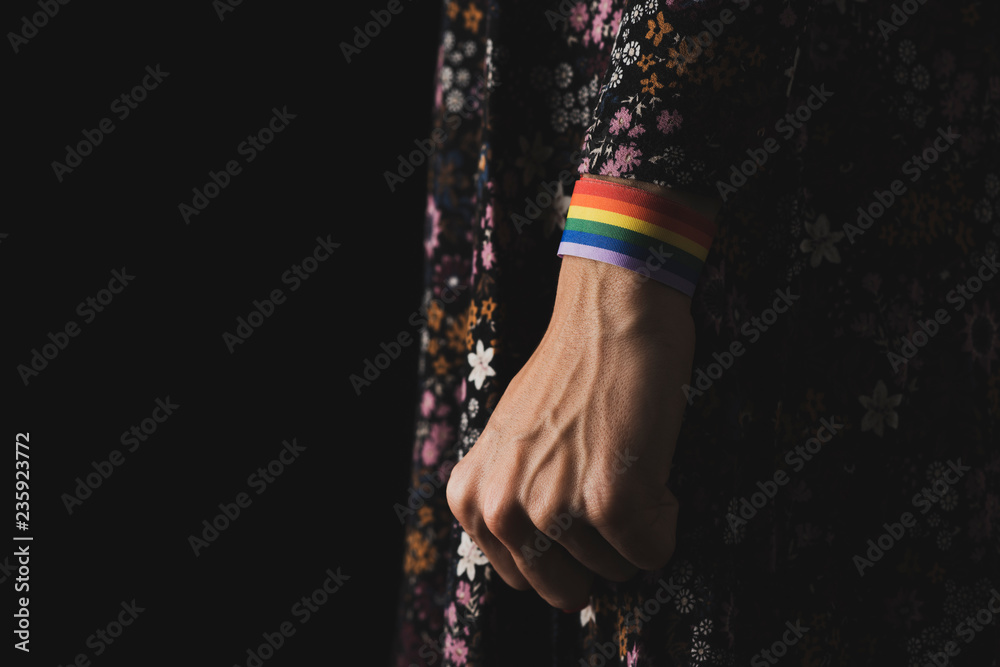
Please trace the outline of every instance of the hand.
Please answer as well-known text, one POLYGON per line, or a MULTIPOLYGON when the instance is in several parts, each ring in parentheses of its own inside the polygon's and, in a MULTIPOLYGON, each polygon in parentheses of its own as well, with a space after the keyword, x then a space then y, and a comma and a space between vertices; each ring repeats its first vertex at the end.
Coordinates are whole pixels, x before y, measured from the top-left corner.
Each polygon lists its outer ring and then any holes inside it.
POLYGON ((594 573, 612 581, 625 581, 638 570, 663 568, 674 552, 678 501, 666 486, 674 448, 686 402, 681 387, 690 380, 695 343, 689 296, 654 281, 641 282, 626 268, 568 255, 563 259, 553 316, 540 344, 506 389, 480 438, 452 470, 446 496, 454 515, 505 582, 519 590, 533 588, 552 606, 569 611, 587 606, 594 573), (543 531, 558 537, 545 549, 538 549, 543 531))

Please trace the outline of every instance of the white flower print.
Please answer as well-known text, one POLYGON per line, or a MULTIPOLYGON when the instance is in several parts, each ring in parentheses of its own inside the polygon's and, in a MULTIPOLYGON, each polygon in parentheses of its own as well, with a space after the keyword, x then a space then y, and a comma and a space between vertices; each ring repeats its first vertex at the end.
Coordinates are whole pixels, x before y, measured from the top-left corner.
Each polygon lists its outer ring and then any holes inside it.
POLYGON ((943 496, 941 498, 939 503, 942 510, 949 511, 954 510, 958 505, 958 493, 952 489, 943 496))
POLYGON ((580 613, 580 619, 581 627, 585 626, 591 622, 596 622, 596 616, 591 604, 586 607, 580 613))
POLYGON ((865 396, 859 396, 859 401, 868 411, 863 418, 861 425, 862 432, 872 430, 879 436, 883 437, 884 426, 888 425, 894 429, 898 428, 898 414, 892 409, 900 404, 902 397, 901 393, 888 396, 887 387, 883 381, 879 379, 871 397, 865 396))
POLYGON ((696 640, 692 642, 691 651, 691 657, 694 662, 699 663, 706 661, 710 656, 710 649, 707 643, 701 640, 696 640))
POLYGON ((723 537, 725 544, 739 544, 745 535, 746 529, 746 522, 741 520, 738 513, 739 509, 739 504, 738 500, 734 498, 729 502, 725 522, 723 537))
POLYGON ((916 58, 916 53, 917 53, 915 45, 911 40, 902 40, 899 45, 898 50, 899 55, 902 61, 907 64, 911 64, 916 58))
POLYGON ((810 264, 814 268, 818 266, 823 258, 834 264, 840 263, 841 259, 839 252, 835 245, 844 235, 844 231, 831 232, 826 214, 821 214, 814 223, 805 222, 806 230, 812 238, 803 240, 800 245, 802 252, 811 253, 810 264))
POLYGON ((561 89, 564 89, 568 87, 572 81, 573 75, 573 71, 571 67, 568 63, 560 63, 555 69, 554 77, 556 86, 561 89))
POLYGON ((569 114, 563 109, 557 109, 552 116, 552 127, 556 132, 561 133, 567 130, 569 119, 569 114))
POLYGON ((640 55, 640 44, 636 41, 632 41, 627 44, 623 50, 623 54, 622 59, 625 65, 632 65, 637 61, 640 55))
POLYGON ((464 97, 460 90, 453 89, 446 95, 445 103, 447 110, 452 113, 456 113, 462 108, 464 97))
POLYGON ((470 582, 474 579, 476 566, 489 564, 488 560, 481 550, 476 546, 467 533, 463 530, 461 534, 461 542, 457 552, 460 558, 457 564, 457 576, 460 577, 465 573, 470 582))
POLYGON ((936 544, 941 551, 946 551, 951 547, 953 534, 959 530, 957 528, 953 531, 943 530, 938 533, 936 540, 936 544))
POLYGON ((671 579, 680 584, 684 584, 690 579, 693 574, 693 568, 690 562, 685 560, 677 563, 672 569, 671 579))
POLYGON ((682 613, 688 613, 694 610, 694 598, 690 591, 685 588, 679 590, 675 601, 675 605, 678 611, 682 613))
POLYGON ((613 88, 617 86, 622 80, 623 75, 623 71, 621 67, 616 67, 609 80, 608 88, 613 88))
POLYGON ((935 461, 928 465, 928 466, 925 476, 928 481, 933 484, 937 480, 945 480, 945 473, 949 471, 948 466, 939 461, 935 461))
POLYGON ((930 83, 930 72, 922 65, 916 65, 911 72, 911 83, 916 90, 921 91, 926 90, 930 83))
POLYGON ((463 438, 463 445, 467 448, 471 448, 478 440, 481 434, 480 430, 476 428, 472 428, 467 431, 463 438))
POLYGON ((487 377, 493 376, 497 373, 490 365, 494 352, 493 347, 485 349, 481 339, 477 343, 476 353, 468 353, 468 362, 472 368, 468 379, 475 384, 477 390, 482 388, 482 386, 487 377))
POLYGON ((985 178, 985 189, 988 196, 995 199, 1000 193, 1000 177, 993 173, 988 173, 985 178))

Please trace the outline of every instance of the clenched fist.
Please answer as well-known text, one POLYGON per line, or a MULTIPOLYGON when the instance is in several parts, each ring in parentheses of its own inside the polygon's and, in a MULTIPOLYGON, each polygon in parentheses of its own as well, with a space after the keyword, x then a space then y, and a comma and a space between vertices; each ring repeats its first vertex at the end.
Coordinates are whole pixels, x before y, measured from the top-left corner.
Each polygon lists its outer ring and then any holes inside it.
POLYGON ((678 502, 666 485, 686 400, 681 388, 690 378, 695 343, 689 296, 655 281, 642 281, 630 270, 584 258, 565 256, 563 261, 553 315, 542 341, 504 393, 478 441, 452 470, 446 496, 454 515, 505 582, 520 590, 534 589, 552 606, 571 611, 587 606, 594 574, 615 581, 625 581, 638 570, 664 567, 674 552, 678 502))

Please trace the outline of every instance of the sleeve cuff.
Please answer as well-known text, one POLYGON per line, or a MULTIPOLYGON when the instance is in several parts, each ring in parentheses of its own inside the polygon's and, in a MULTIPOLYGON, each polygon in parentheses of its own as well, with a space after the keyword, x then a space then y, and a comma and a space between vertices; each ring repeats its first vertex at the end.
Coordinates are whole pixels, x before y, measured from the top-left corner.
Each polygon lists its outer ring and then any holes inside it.
POLYGON ((557 254, 583 257, 620 266, 679 290, 689 296, 693 294, 715 233, 715 226, 712 221, 679 203, 635 187, 597 179, 580 179, 574 187, 566 223, 557 254))

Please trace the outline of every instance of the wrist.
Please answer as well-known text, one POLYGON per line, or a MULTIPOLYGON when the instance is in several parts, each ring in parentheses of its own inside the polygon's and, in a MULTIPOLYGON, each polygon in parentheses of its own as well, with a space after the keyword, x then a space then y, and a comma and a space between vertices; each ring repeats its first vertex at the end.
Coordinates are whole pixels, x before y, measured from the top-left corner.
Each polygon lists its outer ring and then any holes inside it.
POLYGON ((637 335, 658 337, 683 329, 693 330, 693 320, 691 316, 691 297, 678 290, 659 282, 638 280, 635 272, 616 265, 582 257, 566 255, 561 266, 551 327, 559 328, 563 333, 592 333, 599 330, 604 334, 617 337, 637 335))

